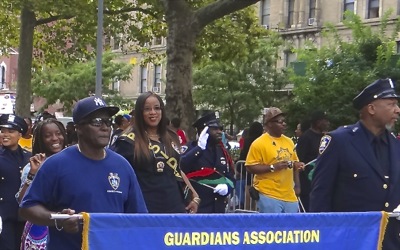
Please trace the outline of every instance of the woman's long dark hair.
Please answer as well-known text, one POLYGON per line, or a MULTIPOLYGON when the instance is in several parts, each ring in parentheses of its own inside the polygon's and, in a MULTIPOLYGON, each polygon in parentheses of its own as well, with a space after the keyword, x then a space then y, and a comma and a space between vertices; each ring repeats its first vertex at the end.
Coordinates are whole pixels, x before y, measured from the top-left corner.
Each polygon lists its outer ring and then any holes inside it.
POLYGON ((146 124, 143 116, 144 106, 147 99, 152 96, 157 98, 160 104, 161 112, 161 119, 156 132, 160 135, 162 143, 164 144, 167 155, 172 155, 174 150, 172 146, 172 142, 174 142, 176 146, 180 146, 178 138, 175 132, 168 127, 167 120, 168 122, 165 112, 165 106, 160 96, 152 92, 147 92, 140 95, 137 100, 135 106, 135 120, 133 128, 135 135, 135 142, 134 155, 135 159, 139 160, 146 159, 150 159, 151 155, 149 149, 149 139, 146 132, 147 125, 146 124))
POLYGON ((62 146, 64 149, 67 142, 67 139, 65 129, 63 124, 59 121, 54 118, 49 118, 39 122, 35 127, 34 132, 33 130, 32 155, 34 155, 40 153, 45 153, 46 156, 49 156, 53 154, 53 153, 48 150, 44 142, 43 133, 43 127, 46 125, 51 124, 55 124, 59 129, 64 139, 64 141, 62 146))

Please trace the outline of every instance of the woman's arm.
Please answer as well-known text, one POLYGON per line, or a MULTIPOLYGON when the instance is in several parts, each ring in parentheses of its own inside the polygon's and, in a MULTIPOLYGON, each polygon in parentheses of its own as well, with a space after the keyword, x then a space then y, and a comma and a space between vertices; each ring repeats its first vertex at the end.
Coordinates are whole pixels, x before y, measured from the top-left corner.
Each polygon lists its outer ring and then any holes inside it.
POLYGON ((183 180, 192 192, 192 200, 188 205, 186 208, 186 210, 190 211, 190 213, 196 213, 200 204, 201 200, 198 194, 183 171, 181 170, 180 172, 183 180))

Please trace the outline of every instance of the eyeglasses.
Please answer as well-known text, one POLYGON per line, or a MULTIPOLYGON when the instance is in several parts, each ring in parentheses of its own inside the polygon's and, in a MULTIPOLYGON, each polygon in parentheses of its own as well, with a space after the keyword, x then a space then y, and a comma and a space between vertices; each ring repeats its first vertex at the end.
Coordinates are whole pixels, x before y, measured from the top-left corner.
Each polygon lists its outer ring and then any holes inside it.
POLYGON ((286 121, 284 120, 273 120, 269 121, 272 122, 280 124, 286 123, 286 121))
POLYGON ((142 110, 144 111, 142 112, 149 113, 153 110, 157 113, 161 112, 162 111, 161 107, 157 106, 153 108, 149 107, 146 107, 142 110))
POLYGON ((112 123, 112 119, 110 118, 94 118, 86 122, 83 122, 89 124, 96 127, 101 127, 104 123, 107 127, 111 127, 112 123))

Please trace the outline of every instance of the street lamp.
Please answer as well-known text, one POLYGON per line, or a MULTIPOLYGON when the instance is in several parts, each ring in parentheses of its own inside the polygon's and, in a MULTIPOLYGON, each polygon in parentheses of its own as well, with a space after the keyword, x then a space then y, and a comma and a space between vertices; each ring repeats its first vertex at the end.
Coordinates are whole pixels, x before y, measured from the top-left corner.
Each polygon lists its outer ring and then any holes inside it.
POLYGON ((97 37, 96 58, 96 76, 95 95, 97 96, 101 96, 102 94, 102 63, 103 43, 103 14, 104 4, 103 0, 98 0, 98 10, 97 31, 97 37))

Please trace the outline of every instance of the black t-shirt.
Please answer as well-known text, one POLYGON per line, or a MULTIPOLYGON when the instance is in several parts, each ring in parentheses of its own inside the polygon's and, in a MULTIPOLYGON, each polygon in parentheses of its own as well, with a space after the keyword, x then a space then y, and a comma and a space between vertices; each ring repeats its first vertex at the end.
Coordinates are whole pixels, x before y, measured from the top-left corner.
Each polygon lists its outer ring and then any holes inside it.
POLYGON ((143 160, 140 162, 134 159, 134 149, 135 143, 124 135, 121 135, 117 140, 115 144, 114 151, 118 153, 127 159, 133 168, 137 176, 149 213, 186 213, 184 203, 181 178, 179 164, 179 153, 174 151, 173 155, 167 155, 163 143, 154 141, 150 141, 152 149, 150 152, 151 158, 148 160, 143 160))
MULTIPOLYGON (((296 150, 298 157, 301 162, 307 163, 313 160, 318 157, 319 153, 319 147, 321 139, 323 135, 322 133, 318 133, 308 128, 302 135, 299 139, 296 146, 296 150)), ((312 170, 312 166, 308 165, 304 170, 300 172, 301 190, 302 194, 306 194, 307 196, 310 191, 311 185, 308 176, 309 172, 312 170)))

